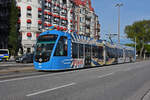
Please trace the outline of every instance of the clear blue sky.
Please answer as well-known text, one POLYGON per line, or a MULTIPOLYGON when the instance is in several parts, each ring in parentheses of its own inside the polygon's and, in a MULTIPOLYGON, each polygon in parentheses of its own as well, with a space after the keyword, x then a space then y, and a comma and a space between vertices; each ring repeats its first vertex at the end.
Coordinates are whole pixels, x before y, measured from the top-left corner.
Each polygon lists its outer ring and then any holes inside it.
MULTIPOLYGON (((121 16, 120 17, 121 25, 120 29, 122 38, 121 39, 121 43, 128 43, 129 41, 129 40, 124 38, 125 35, 124 30, 126 25, 132 25, 135 21, 144 20, 144 19, 146 20, 150 19, 150 0, 91 0, 93 8, 94 8, 96 13, 99 17, 100 25, 101 23, 101 34, 102 38, 106 38, 104 34, 111 33, 117 33, 118 27, 118 9, 114 6, 118 3, 123 3, 123 5, 120 9, 121 16)), ((114 37, 113 39, 115 41, 116 41, 114 37)))

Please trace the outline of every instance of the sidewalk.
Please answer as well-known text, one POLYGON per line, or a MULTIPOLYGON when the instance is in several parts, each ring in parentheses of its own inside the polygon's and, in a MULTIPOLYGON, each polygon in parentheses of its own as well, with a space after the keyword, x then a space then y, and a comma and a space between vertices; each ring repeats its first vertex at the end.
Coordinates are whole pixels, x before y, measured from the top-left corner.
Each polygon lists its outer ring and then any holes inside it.
POLYGON ((142 100, 150 100, 150 89, 143 98, 142 100))

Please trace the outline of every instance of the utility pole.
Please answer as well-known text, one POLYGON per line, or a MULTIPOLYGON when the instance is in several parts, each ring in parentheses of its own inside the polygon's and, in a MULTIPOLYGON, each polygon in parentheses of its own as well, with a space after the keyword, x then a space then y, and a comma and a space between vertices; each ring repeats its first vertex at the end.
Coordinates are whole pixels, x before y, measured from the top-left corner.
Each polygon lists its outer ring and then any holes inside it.
POLYGON ((114 6, 117 7, 118 7, 118 44, 120 44, 120 7, 124 5, 121 3, 119 3, 114 6))

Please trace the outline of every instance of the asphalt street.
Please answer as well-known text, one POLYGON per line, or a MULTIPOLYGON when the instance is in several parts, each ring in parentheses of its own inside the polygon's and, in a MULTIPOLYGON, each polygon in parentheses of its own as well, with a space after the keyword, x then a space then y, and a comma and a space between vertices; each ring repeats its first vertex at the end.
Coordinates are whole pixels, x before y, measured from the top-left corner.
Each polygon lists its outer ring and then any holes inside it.
MULTIPOLYGON (((16 78, 4 79, 0 79, 0 100, 150 100, 149 96, 150 84, 150 61, 142 61, 144 62, 128 63, 124 64, 107 66, 101 67, 69 71, 52 73, 44 72, 47 74, 43 74, 30 76, 16 78)), ((38 73, 40 72, 35 72, 38 73)))
POLYGON ((6 67, 24 67, 33 66, 33 63, 23 63, 9 62, 0 62, 0 69, 2 69, 6 67))

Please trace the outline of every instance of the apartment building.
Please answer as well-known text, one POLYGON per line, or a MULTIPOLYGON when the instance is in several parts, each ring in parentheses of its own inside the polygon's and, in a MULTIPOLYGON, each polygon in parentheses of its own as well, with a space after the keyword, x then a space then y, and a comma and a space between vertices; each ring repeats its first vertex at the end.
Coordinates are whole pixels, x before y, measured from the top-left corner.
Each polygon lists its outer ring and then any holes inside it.
POLYGON ((90 37, 97 39, 101 38, 100 37, 100 26, 99 22, 98 17, 95 13, 93 7, 92 9, 91 0, 73 0, 73 1, 75 4, 75 23, 76 21, 75 26, 76 26, 75 30, 77 30, 77 33, 80 34, 90 37))
POLYGON ((22 41, 21 42, 23 50, 24 53, 33 52, 34 50, 34 48, 33 48, 37 38, 41 32, 42 32, 48 29, 48 27, 53 26, 54 26, 59 30, 63 31, 67 31, 71 33, 81 34, 89 37, 96 38, 98 39, 100 36, 100 25, 98 20, 98 16, 95 14, 94 10, 91 5, 91 1, 89 0, 16 0, 17 2, 18 9, 20 10, 20 15, 21 15, 18 21, 18 24, 20 24, 20 29, 19 31, 22 37, 22 41))

